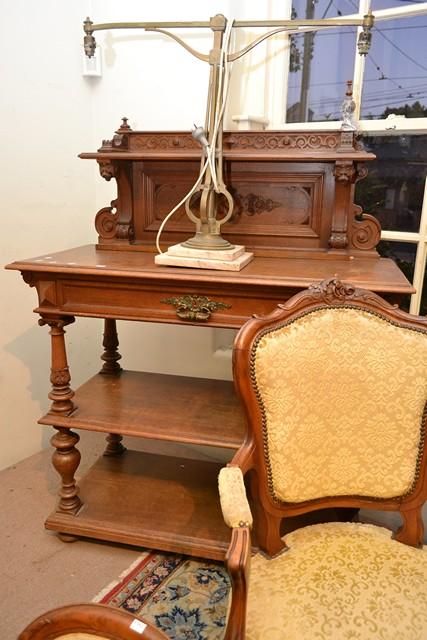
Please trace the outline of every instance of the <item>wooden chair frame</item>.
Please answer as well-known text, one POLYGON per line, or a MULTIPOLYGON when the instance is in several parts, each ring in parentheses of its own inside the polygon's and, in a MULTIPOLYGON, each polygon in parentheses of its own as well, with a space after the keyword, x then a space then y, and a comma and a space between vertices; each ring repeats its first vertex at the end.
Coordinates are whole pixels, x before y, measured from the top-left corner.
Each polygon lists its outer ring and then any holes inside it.
MULTIPOLYGON (((267 469, 264 457, 263 436, 263 417, 255 386, 250 378, 256 340, 264 334, 315 310, 334 307, 349 307, 370 312, 400 327, 407 328, 427 334, 427 319, 411 315, 390 304, 371 291, 356 288, 333 278, 311 286, 306 290, 296 295, 265 317, 254 317, 241 328, 235 340, 233 354, 233 370, 236 389, 245 409, 247 428, 245 441, 228 466, 239 467, 244 475, 249 472, 251 493, 255 509, 256 537, 260 548, 270 556, 275 555, 287 547, 280 537, 280 524, 284 517, 296 516, 315 510, 333 507, 367 508, 400 512, 404 523, 394 536, 396 540, 415 547, 421 547, 424 529, 421 514, 422 507, 427 497, 427 447, 425 435, 427 404, 423 415, 421 431, 421 442, 415 481, 410 493, 397 499, 383 499, 355 496, 332 496, 293 504, 274 501, 268 487, 267 469)), ((233 590, 226 640, 237 640, 245 637, 246 596, 249 571, 251 538, 249 526, 242 524, 232 529, 232 537, 226 559, 233 590)))
POLYGON ((71 633, 83 633, 90 634, 111 640, 153 640, 168 640, 164 633, 154 627, 147 622, 145 629, 139 623, 139 630, 131 627, 133 622, 143 623, 142 619, 137 619, 126 611, 104 605, 92 603, 88 604, 77 604, 60 607, 47 612, 36 619, 22 631, 17 640, 52 640, 71 633))

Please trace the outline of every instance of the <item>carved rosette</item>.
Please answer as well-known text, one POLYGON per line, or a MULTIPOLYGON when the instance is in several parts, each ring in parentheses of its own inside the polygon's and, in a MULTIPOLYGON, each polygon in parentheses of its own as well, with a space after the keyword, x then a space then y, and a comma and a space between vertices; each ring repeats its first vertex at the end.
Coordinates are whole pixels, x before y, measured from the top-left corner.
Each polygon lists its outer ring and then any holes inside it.
POLYGON ((317 283, 315 283, 309 286, 309 291, 316 294, 325 302, 329 304, 335 302, 333 301, 342 303, 348 300, 354 299, 357 290, 355 287, 349 284, 345 284, 336 277, 317 283))
MULTIPOLYGON (((300 294, 300 301, 308 297, 314 302, 324 302, 328 304, 343 305, 360 302, 365 303, 373 303, 377 308, 381 308, 387 310, 392 308, 388 302, 373 292, 365 289, 358 288, 353 285, 344 283, 339 278, 337 274, 333 277, 322 281, 318 283, 314 283, 308 287, 308 289, 300 294)), ((278 305, 283 308, 289 308, 289 304, 278 305)))
POLYGON ((355 214, 349 233, 350 243, 354 248, 362 250, 370 250, 374 249, 380 240, 381 234, 381 226, 379 222, 375 217, 365 213, 362 213, 360 207, 355 207, 355 214))

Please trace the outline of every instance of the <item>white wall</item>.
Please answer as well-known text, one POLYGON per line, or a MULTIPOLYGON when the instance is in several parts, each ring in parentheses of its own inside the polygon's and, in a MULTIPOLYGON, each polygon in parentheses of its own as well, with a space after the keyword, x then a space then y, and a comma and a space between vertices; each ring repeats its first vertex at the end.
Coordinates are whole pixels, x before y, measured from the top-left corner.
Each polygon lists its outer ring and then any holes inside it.
MULTIPOLYGON (((0 261, 2 266, 10 261, 89 242, 92 238, 91 221, 95 198, 95 188, 92 178, 76 157, 82 147, 93 146, 93 125, 90 88, 81 76, 81 56, 75 42, 80 38, 81 14, 87 10, 85 2, 68 3, 43 0, 36 3, 16 0, 12 2, 3 2, 0 39, 1 80, 0 119, 2 125, 1 181, 2 230, 0 241, 0 261)), ((1 415, 0 428, 2 443, 0 450, 0 469, 40 449, 47 441, 36 421, 47 406, 49 366, 49 340, 46 328, 38 328, 32 308, 36 306, 36 294, 21 279, 19 272, 8 272, 0 269, 0 284, 3 306, 1 315, 0 396, 1 415)))
MULTIPOLYGON (((96 211, 114 198, 115 186, 101 180, 95 162, 78 160, 77 154, 84 150, 93 150, 117 128, 123 115, 127 115, 133 127, 148 129, 189 129, 194 122, 203 122, 209 66, 194 59, 176 44, 159 36, 130 31, 98 33, 96 38, 103 47, 104 73, 102 78, 83 78, 81 72, 82 20, 89 14, 94 21, 206 19, 219 12, 236 17, 243 16, 257 3, 232 0, 177 3, 171 0, 143 4, 137 0, 77 0, 73 2, 40 0, 36 3, 2 0, 3 18, 0 25, 1 94, 0 117, 2 124, 1 184, 2 230, 0 241, 0 264, 97 241, 93 221, 96 211)), ((18 273, 0 269, 0 287, 4 304, 0 318, 0 381, 1 431, 0 468, 7 466, 47 446, 51 430, 37 426, 36 421, 48 408, 50 341, 47 327, 39 328, 32 310, 37 305, 36 292, 25 284, 18 273)), ((119 323, 123 361, 126 367, 225 378, 230 377, 230 364, 227 358, 213 356, 217 339, 214 330, 119 323)), ((68 328, 66 337, 73 387, 99 368, 102 326, 98 320, 80 319, 68 328)), ((211 43, 207 36, 187 33, 191 45, 208 51, 211 43)))

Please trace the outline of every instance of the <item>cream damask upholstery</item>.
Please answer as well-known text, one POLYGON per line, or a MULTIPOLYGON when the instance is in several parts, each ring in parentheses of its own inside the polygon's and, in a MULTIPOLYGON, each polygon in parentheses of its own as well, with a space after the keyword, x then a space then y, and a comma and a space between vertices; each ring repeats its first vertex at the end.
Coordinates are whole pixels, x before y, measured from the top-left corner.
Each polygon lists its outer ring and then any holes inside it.
POLYGON ((284 538, 290 549, 271 561, 259 553, 252 558, 246 621, 246 640, 427 640, 427 547, 421 551, 392 540, 389 531, 372 525, 349 523, 329 523, 306 527, 289 534, 284 538))
POLYGON ((230 527, 239 527, 243 523, 251 528, 253 521, 252 516, 248 502, 242 473, 240 467, 225 467, 221 469, 218 480, 220 500, 223 516, 226 524, 230 527))
POLYGON ((316 310, 262 336, 256 347, 254 374, 265 417, 264 434, 270 477, 275 498, 285 502, 300 502, 330 495, 352 495, 390 498, 408 493, 414 482, 414 472, 420 451, 421 423, 427 395, 427 341, 424 333, 396 326, 391 322, 367 311, 342 307, 316 310))
MULTIPOLYGON (((233 356, 234 382, 244 405, 249 430, 243 444, 229 465, 248 474, 254 508, 253 537, 248 526, 237 518, 241 511, 243 479, 238 481, 238 510, 233 513, 232 496, 221 496, 221 504, 228 513, 227 520, 232 529, 226 562, 232 583, 232 598, 225 640, 427 640, 427 547, 421 548, 424 530, 421 509, 427 498, 427 453, 425 441, 427 386, 427 319, 408 315, 370 292, 333 279, 312 285, 267 316, 250 319, 236 337, 233 356), (308 512, 328 508, 340 520, 342 507, 399 510, 403 521, 393 540, 391 531, 369 524, 335 522, 305 526, 281 538, 283 519, 299 516, 308 522, 308 512), (258 544, 262 552, 250 558, 250 544, 258 544)), ((230 489, 225 481, 220 489, 225 493, 230 489)))

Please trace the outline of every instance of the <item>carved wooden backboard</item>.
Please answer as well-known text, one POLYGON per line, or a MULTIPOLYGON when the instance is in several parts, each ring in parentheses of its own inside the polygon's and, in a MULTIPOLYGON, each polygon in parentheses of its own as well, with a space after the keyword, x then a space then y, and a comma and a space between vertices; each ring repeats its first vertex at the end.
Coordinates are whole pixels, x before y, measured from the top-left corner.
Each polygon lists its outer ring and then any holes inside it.
MULTIPOLYGON (((362 149, 352 132, 283 133, 285 132, 224 132, 224 180, 234 198, 234 211, 231 220, 222 227, 222 234, 235 244, 243 244, 249 249, 264 253, 291 250, 352 253, 376 256, 375 246, 379 240, 380 228, 376 220, 365 214, 353 203, 354 183, 366 175, 364 162, 375 157, 362 149)), ((197 178, 200 166, 201 149, 188 132, 133 132, 127 124, 119 129, 111 141, 105 141, 97 153, 81 154, 82 158, 94 158, 99 162, 101 175, 108 180, 115 177, 119 192, 111 207, 105 207, 97 214, 96 221, 100 247, 138 249, 154 249, 156 235, 163 219, 189 191, 197 178)), ((194 233, 194 227, 181 206, 167 225, 162 236, 162 246, 184 241, 194 233)), ((220 216, 225 205, 219 197, 217 204, 220 216)), ((196 211, 198 194, 194 194, 191 205, 196 211)))

